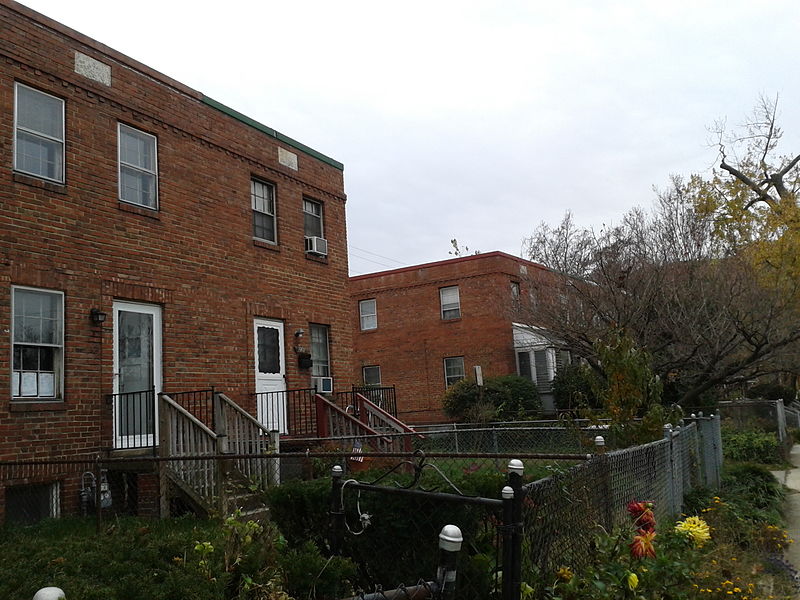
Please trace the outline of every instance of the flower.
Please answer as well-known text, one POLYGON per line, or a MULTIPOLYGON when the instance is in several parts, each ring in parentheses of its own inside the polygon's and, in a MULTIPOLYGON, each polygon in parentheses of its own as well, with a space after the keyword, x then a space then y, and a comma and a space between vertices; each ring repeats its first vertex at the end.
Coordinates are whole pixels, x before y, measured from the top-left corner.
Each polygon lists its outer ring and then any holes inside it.
POLYGON ((638 502, 632 501, 627 504, 627 509, 634 521, 634 524, 641 530, 647 532, 654 532, 656 523, 653 511, 654 504, 649 501, 638 502))
POLYGON ((557 578, 563 581, 568 582, 573 578, 574 574, 568 567, 562 566, 557 570, 556 574, 557 578))
POLYGON ((708 524, 702 519, 695 516, 685 518, 683 521, 678 521, 675 527, 675 530, 687 536, 694 543, 695 547, 700 548, 711 538, 708 524))
POLYGON ((656 555, 653 541, 656 536, 655 532, 639 530, 634 537, 630 547, 631 555, 635 558, 651 557, 655 558, 656 555))
POLYGON ((638 586, 639 581, 638 577, 635 573, 629 572, 627 576, 627 583, 628 587, 631 591, 635 590, 638 586))

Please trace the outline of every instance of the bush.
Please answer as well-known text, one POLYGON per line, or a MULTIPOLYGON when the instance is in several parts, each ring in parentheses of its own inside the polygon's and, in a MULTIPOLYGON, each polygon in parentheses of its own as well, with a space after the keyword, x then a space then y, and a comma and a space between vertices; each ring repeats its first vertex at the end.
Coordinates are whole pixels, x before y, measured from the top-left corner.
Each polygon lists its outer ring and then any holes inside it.
POLYGON ((558 371, 553 381, 553 390, 555 405, 558 409, 590 408, 594 409, 603 407, 592 390, 591 382, 593 375, 589 366, 581 363, 573 363, 558 371))
POLYGON ((776 383, 760 383, 749 388, 747 393, 748 397, 757 398, 762 398, 768 400, 784 400, 787 404, 796 399, 796 393, 793 388, 776 383))
POLYGON ((498 420, 524 419, 538 416, 541 406, 537 389, 530 380, 516 375, 507 375, 486 378, 482 393, 475 381, 464 379, 450 386, 445 393, 442 402, 444 410, 448 416, 461 422, 483 423, 498 420))
POLYGON ((725 458, 736 461, 747 461, 765 464, 774 464, 783 462, 780 444, 774 433, 759 431, 736 431, 728 429, 723 429, 722 433, 723 451, 725 458))

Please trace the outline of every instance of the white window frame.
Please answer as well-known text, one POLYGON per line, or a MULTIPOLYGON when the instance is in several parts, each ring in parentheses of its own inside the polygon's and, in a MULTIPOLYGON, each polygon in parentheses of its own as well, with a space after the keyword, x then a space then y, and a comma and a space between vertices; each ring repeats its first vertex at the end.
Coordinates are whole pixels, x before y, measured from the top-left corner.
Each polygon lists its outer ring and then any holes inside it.
POLYGON ((449 387, 466 377, 466 374, 464 362, 464 356, 455 356, 451 357, 445 357, 443 360, 443 366, 445 387, 449 387), (458 361, 457 363, 453 363, 456 367, 460 362, 460 367, 461 371, 460 375, 448 375, 448 361, 458 361))
POLYGON ((377 329, 378 325, 377 316, 377 302, 375 298, 367 299, 359 301, 360 330, 367 331, 377 329), (369 303, 371 303, 371 309, 369 308, 369 303))
POLYGON ((251 201, 252 215, 253 239, 272 244, 277 244, 278 237, 276 216, 277 210, 276 187, 272 183, 253 177, 251 180, 251 201), (256 235, 255 225, 256 214, 265 215, 272 220, 272 239, 256 235), (262 194, 256 194, 259 186, 264 190, 269 190, 269 197, 262 194), (271 213, 270 210, 270 202, 271 204, 271 213))
POLYGON ((319 237, 325 240, 324 215, 323 203, 309 198, 304 197, 303 200, 304 234, 306 238, 311 237, 319 237), (306 226, 306 220, 307 216, 319 220, 319 235, 313 235, 306 226))
POLYGON ((440 311, 442 320, 449 320, 461 318, 460 303, 460 295, 459 288, 457 285, 445 287, 439 289, 440 301, 440 311), (448 295, 453 296, 453 292, 454 290, 455 300, 451 297, 446 300, 445 296, 448 295))
POLYGON ((14 160, 14 170, 18 172, 23 173, 39 178, 60 183, 65 183, 65 139, 66 135, 65 120, 65 103, 63 99, 16 81, 15 86, 14 113, 14 160), (61 138, 54 137, 48 134, 21 126, 18 121, 19 113, 19 92, 21 88, 55 100, 60 104, 61 114, 61 138), (23 169, 20 165, 20 150, 18 138, 21 132, 60 145, 60 162, 57 177, 50 177, 41 173, 23 169))
POLYGON ((381 369, 379 365, 366 365, 362 367, 362 380, 365 386, 380 387, 382 382, 381 369), (371 383, 367 382, 367 370, 375 370, 372 372, 377 372, 377 382, 371 383))
POLYGON ((22 286, 12 286, 11 301, 11 386, 10 395, 13 402, 39 402, 43 401, 54 402, 63 402, 64 370, 64 293, 60 291, 22 286), (16 315, 17 291, 26 291, 57 296, 58 304, 57 343, 16 342, 16 315), (38 369, 37 372, 37 395, 22 395, 22 377, 25 372, 20 364, 19 374, 15 385, 14 353, 17 346, 37 347, 38 348, 47 347, 55 349, 53 360, 53 395, 38 395, 39 382, 38 369))
POLYGON ((159 210, 158 154, 158 141, 156 136, 120 122, 118 122, 118 195, 120 201, 147 209, 157 211, 159 210), (122 140, 124 132, 132 132, 136 135, 141 136, 152 142, 153 162, 153 168, 149 169, 142 165, 138 165, 133 163, 124 162, 122 158, 122 140), (123 192, 123 167, 151 176, 153 179, 153 205, 146 204, 141 198, 138 200, 124 197, 123 192))
POLYGON ((332 377, 330 346, 330 326, 323 324, 319 324, 311 323, 309 327, 310 344, 312 363, 311 373, 312 377, 332 377), (315 354, 315 345, 313 340, 315 331, 324 331, 325 337, 325 357, 315 354))

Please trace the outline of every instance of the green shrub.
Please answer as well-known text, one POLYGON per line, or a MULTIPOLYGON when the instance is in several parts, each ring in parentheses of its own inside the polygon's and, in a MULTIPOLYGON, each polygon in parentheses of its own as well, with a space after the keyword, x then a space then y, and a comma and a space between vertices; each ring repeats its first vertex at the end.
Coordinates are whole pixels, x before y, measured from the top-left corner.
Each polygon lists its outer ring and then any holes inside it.
POLYGON ((747 461, 765 464, 773 464, 783 462, 780 444, 775 434, 770 432, 756 431, 739 431, 723 428, 722 434, 723 450, 725 458, 736 461, 747 461))
POLYGON ((592 389, 591 381, 594 376, 589 366, 581 363, 572 363, 564 368, 560 369, 553 380, 553 391, 555 406, 559 409, 571 409, 588 407, 593 409, 601 408, 601 404, 592 389))
POLYGON ((462 379, 448 388, 443 397, 443 408, 448 416, 462 422, 483 423, 498 420, 510 420, 530 418, 539 414, 541 405, 536 387, 530 380, 516 375, 486 377, 482 391, 474 380, 462 379))

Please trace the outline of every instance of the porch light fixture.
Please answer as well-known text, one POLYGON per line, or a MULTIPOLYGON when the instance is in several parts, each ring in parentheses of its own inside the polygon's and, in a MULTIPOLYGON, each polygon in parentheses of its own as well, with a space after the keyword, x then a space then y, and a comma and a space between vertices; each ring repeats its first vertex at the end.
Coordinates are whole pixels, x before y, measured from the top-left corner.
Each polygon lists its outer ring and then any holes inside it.
POLYGON ((101 325, 105 322, 107 318, 107 314, 99 309, 93 307, 90 312, 90 317, 94 325, 101 325))

